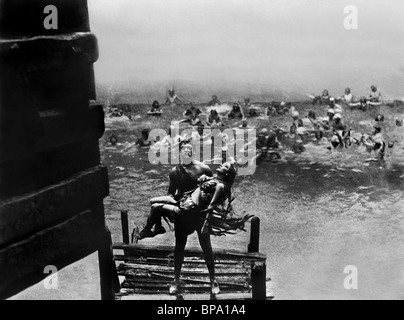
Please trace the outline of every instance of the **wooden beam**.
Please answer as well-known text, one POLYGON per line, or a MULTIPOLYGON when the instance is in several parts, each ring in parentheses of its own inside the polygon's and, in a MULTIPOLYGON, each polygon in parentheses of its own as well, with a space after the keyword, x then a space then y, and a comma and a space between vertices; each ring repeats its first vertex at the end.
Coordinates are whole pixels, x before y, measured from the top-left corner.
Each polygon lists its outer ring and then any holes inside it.
MULTIPOLYGON (((125 254, 138 255, 143 255, 147 257, 154 256, 166 256, 173 255, 174 250, 174 246, 152 246, 137 244, 133 244, 113 243, 113 249, 121 250, 125 250, 125 254)), ((254 261, 266 261, 266 255, 261 253, 247 253, 233 250, 221 249, 214 249, 214 254, 217 259, 229 260, 234 259, 244 259, 254 261)), ((202 250, 199 248, 189 248, 185 250, 185 256, 203 256, 202 250)))
MULTIPOLYGON (((177 298, 176 296, 170 295, 166 293, 161 293, 157 294, 155 293, 147 294, 135 293, 135 291, 130 289, 122 290, 121 294, 116 296, 122 300, 159 300, 157 301, 166 300, 176 300, 177 298)), ((216 300, 251 300, 251 293, 222 293, 216 296, 216 300)), ((185 300, 210 300, 210 293, 202 293, 200 294, 185 294, 184 297, 185 300)))
POLYGON ((50 227, 67 220, 97 203, 102 201, 109 193, 108 173, 106 167, 98 166, 82 172, 73 176, 68 179, 51 186, 30 194, 10 199, 6 201, 0 202, 0 249, 33 235, 45 228, 50 227))
POLYGON ((98 250, 101 242, 104 230, 102 206, 95 206, 93 210, 87 210, 60 224, 47 228, 28 238, 0 250, 0 299, 5 299, 32 285, 36 284, 48 275, 43 273, 45 266, 54 265, 59 270, 75 261, 79 260, 98 250))
POLYGON ((260 230, 260 219, 257 217, 253 217, 251 220, 251 227, 250 238, 250 242, 248 246, 248 252, 251 253, 258 253, 259 251, 260 230))
POLYGON ((129 228, 128 215, 128 211, 126 210, 122 210, 121 213, 121 221, 122 229, 123 243, 128 244, 129 244, 129 228))
POLYGON ((266 294, 266 264, 263 262, 258 262, 253 264, 251 276, 252 288, 252 298, 255 300, 265 300, 267 299, 266 294))

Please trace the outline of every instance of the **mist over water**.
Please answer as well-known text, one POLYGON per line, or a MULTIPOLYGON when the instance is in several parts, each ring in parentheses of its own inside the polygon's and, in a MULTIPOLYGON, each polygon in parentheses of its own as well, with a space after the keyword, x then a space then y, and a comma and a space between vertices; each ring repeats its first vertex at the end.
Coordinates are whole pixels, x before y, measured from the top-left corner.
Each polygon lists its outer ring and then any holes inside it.
POLYGON ((288 0, 254 1, 235 0, 215 1, 156 0, 120 1, 89 0, 91 26, 99 41, 100 59, 95 65, 97 83, 108 87, 113 85, 116 90, 130 91, 137 102, 147 102, 154 97, 165 97, 167 88, 174 85, 181 96, 197 102, 206 101, 213 94, 221 95, 223 99, 233 100, 247 95, 257 99, 299 99, 307 93, 320 94, 325 87, 334 95, 341 95, 346 86, 350 86, 356 95, 366 95, 371 84, 377 84, 387 98, 403 98, 404 76, 404 28, 401 18, 404 13, 404 3, 399 0, 380 1, 376 0, 337 0, 333 1, 317 0, 292 1, 288 0), (346 30, 343 25, 345 17, 344 8, 348 5, 355 5, 358 9, 359 30, 346 30))

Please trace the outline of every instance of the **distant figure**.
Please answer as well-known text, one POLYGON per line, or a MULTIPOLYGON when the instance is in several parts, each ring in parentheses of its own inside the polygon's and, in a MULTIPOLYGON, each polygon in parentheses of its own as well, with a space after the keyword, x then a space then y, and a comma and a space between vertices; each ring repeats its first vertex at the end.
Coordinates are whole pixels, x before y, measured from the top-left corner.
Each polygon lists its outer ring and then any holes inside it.
POLYGON ((336 103, 336 99, 332 97, 331 97, 329 101, 330 101, 329 104, 329 108, 330 108, 334 109, 335 113, 342 113, 342 111, 343 111, 341 106, 340 105, 336 103))
POLYGON ((322 94, 321 96, 313 97, 313 104, 315 104, 317 103, 321 105, 325 105, 329 104, 331 96, 330 95, 328 90, 326 89, 325 89, 322 94))
POLYGON ((304 120, 300 119, 300 115, 298 111, 292 111, 292 115, 291 113, 293 124, 294 124, 296 128, 304 126, 303 125, 303 121, 304 120))
POLYGON ((301 139, 297 139, 292 146, 292 151, 297 154, 303 153, 305 150, 305 148, 302 140, 301 139))
POLYGON ((244 101, 244 106, 247 110, 248 108, 248 113, 250 117, 254 117, 258 116, 257 108, 253 105, 251 103, 249 98, 245 98, 244 101))
POLYGON ((227 118, 230 119, 238 119, 240 120, 244 118, 244 115, 239 104, 238 103, 234 103, 236 104, 233 104, 232 110, 228 113, 227 118))
POLYGON ((380 115, 377 115, 376 119, 375 117, 375 122, 384 122, 384 115, 379 114, 380 115))
POLYGON ((246 108, 250 108, 252 105, 250 99, 251 98, 245 98, 244 101, 244 105, 246 108))
POLYGON ((248 125, 248 121, 247 119, 243 119, 242 122, 242 123, 239 127, 239 129, 250 129, 252 128, 248 125))
POLYGON ((143 129, 141 132, 141 136, 137 141, 135 145, 141 147, 146 147, 151 145, 151 141, 149 139, 149 129, 143 129))
POLYGON ((374 124, 374 132, 366 139, 365 144, 366 147, 368 152, 370 153, 373 151, 377 152, 380 158, 383 159, 384 157, 385 150, 386 146, 386 144, 384 141, 382 133, 382 129, 380 125, 376 124, 375 126, 374 124))
POLYGON ((168 90, 168 96, 166 100, 165 104, 168 105, 174 106, 177 105, 177 101, 180 104, 182 104, 182 102, 175 93, 175 91, 173 87, 171 90, 168 90))
POLYGON ((212 99, 209 103, 209 106, 217 106, 221 104, 216 95, 214 95, 213 94, 212 99))
POLYGON ((183 115, 185 118, 190 120, 191 119, 199 116, 202 112, 199 108, 197 108, 192 102, 190 105, 190 108, 186 110, 183 114, 183 115))
POLYGON ((335 110, 331 108, 329 108, 327 112, 328 122, 331 124, 333 121, 335 114, 335 110))
POLYGON ((153 101, 151 110, 148 113, 148 115, 161 115, 162 111, 161 111, 159 102, 156 100, 154 101, 153 101))
POLYGON ((277 114, 281 115, 285 114, 289 111, 288 106, 290 107, 291 105, 291 103, 286 104, 288 103, 285 102, 283 100, 280 104, 276 104, 275 107, 277 114))
POLYGON ((223 124, 221 119, 218 113, 215 109, 211 109, 210 113, 207 120, 208 125, 212 127, 212 128, 216 128, 222 126, 223 126, 223 124))
POLYGON ((373 86, 372 84, 371 88, 371 92, 369 94, 369 99, 368 101, 372 103, 381 103, 382 101, 382 97, 381 93, 374 84, 373 86))
POLYGON ((353 93, 352 95, 351 90, 350 88, 346 88, 345 91, 344 95, 343 95, 338 99, 343 103, 348 104, 353 102, 353 93))
POLYGON ((112 146, 115 146, 117 144, 118 140, 117 136, 113 133, 110 137, 109 140, 112 146))

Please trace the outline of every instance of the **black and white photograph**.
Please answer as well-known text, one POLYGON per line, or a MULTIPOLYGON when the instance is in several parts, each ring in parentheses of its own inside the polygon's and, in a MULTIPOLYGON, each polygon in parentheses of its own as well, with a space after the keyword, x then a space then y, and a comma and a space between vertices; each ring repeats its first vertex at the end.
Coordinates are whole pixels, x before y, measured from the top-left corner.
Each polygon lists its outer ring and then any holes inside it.
POLYGON ((404 2, 400 0, 0 0, 0 300, 132 300, 136 307, 153 300, 153 307, 146 310, 146 316, 172 315, 181 317, 222 315, 249 316, 248 301, 305 300, 404 300, 404 2))

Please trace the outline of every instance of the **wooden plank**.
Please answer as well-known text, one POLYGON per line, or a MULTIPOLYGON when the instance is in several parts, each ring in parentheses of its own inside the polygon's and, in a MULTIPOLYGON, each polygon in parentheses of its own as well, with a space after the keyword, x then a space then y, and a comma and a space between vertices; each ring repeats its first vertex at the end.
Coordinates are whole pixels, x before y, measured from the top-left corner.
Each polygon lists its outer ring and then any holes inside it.
MULTIPOLYGON (((168 256, 174 252, 174 246, 152 246, 137 244, 132 244, 114 243, 113 246, 114 249, 125 250, 126 253, 134 255, 159 256, 168 256)), ((266 255, 261 253, 249 253, 232 250, 214 248, 214 255, 219 259, 243 259, 255 261, 266 261, 266 255)), ((184 251, 186 256, 202 256, 203 254, 201 248, 188 248, 184 251)))
MULTIPOLYGON (((156 275, 156 273, 152 273, 150 276, 142 275, 138 275, 132 278, 128 277, 124 280, 128 282, 151 283, 164 283, 171 284, 174 279, 174 275, 166 275, 162 274, 156 275)), ((249 278, 244 276, 233 276, 235 277, 221 275, 223 276, 216 276, 216 280, 220 283, 225 283, 238 285, 243 286, 248 286, 249 278)), ((196 282, 209 283, 209 278, 206 274, 206 276, 181 277, 181 281, 188 282, 196 282)))
MULTIPOLYGON (((161 291, 168 290, 171 284, 157 283, 146 283, 132 282, 124 281, 122 284, 122 288, 128 289, 161 290, 161 291)), ((186 292, 209 291, 211 287, 209 283, 203 284, 205 283, 187 283, 189 284, 184 284, 183 289, 186 292)), ((227 284, 220 284, 221 291, 240 291, 249 292, 249 288, 246 288, 242 286, 231 285, 227 284)))
POLYGON ((6 201, 0 202, 0 248, 3 248, 14 242, 19 241, 38 232, 44 228, 52 226, 62 222, 91 207, 94 203, 101 202, 103 198, 107 196, 109 192, 108 173, 106 167, 98 166, 82 172, 64 181, 30 194, 10 199, 6 201))
MULTIPOLYGON (((129 289, 123 289, 120 294, 116 295, 117 299, 124 300, 153 300, 160 301, 164 300, 168 301, 177 299, 177 297, 172 295, 167 294, 167 292, 157 294, 154 292, 150 292, 149 294, 145 293, 135 292, 135 290, 129 289)), ((216 300, 251 300, 251 293, 222 293, 216 296, 216 300)), ((184 300, 210 300, 210 293, 201 293, 199 294, 184 294, 184 300)))
MULTIPOLYGON (((174 262, 173 257, 168 258, 160 257, 162 258, 146 257, 142 256, 124 255, 114 255, 114 261, 135 262, 141 264, 152 264, 169 265, 173 265, 174 262)), ((246 266, 251 264, 245 261, 241 261, 223 260, 215 259, 215 264, 230 265, 241 265, 246 266)), ((185 257, 183 265, 206 265, 206 262, 204 260, 192 257, 185 257)))
MULTIPOLYGON (((140 275, 145 276, 150 276, 151 272, 147 270, 118 270, 118 275, 123 276, 136 276, 140 275)), ((222 276, 226 275, 231 276, 241 276, 250 275, 249 271, 241 272, 235 272, 217 271, 215 272, 216 276, 222 276)), ((189 270, 185 270, 181 272, 183 275, 192 276, 208 276, 208 272, 206 271, 207 272, 201 271, 203 272, 189 270)), ((159 270, 158 273, 169 275, 173 275, 174 273, 173 271, 169 271, 159 270)))
MULTIPOLYGON (((0 201, 6 199, 35 191, 68 179, 79 172, 84 171, 99 165, 100 161, 99 142, 97 138, 90 141, 86 140, 79 140, 75 145, 69 145, 54 149, 50 149, 43 152, 34 153, 2 163, 0 159, 0 201)), ((13 155, 18 156, 18 152, 26 146, 20 144, 18 140, 15 146, 13 155)), ((4 151, 9 150, 8 147, 3 148, 0 143, 0 155, 4 151)), ((0 122, 0 132, 2 127, 0 122)), ((19 139, 13 140, 9 141, 15 141, 19 139)))
POLYGON ((58 225, 45 229, 30 237, 22 241, 0 250, 0 299, 5 299, 34 284, 44 279, 47 275, 42 272, 47 265, 52 265, 56 266, 58 270, 73 262, 83 258, 99 249, 104 229, 104 220, 102 203, 94 206, 93 210, 88 210, 58 225))
MULTIPOLYGON (((118 266, 118 270, 138 270, 157 271, 155 272, 164 271, 168 271, 166 272, 174 271, 174 266, 151 265, 145 264, 122 263, 118 266)), ((238 273, 249 272, 247 271, 251 269, 240 266, 235 266, 237 265, 231 267, 218 264, 215 264, 215 270, 219 272, 238 273)), ((193 266, 189 267, 184 265, 181 270, 185 272, 190 271, 199 272, 203 273, 208 271, 208 270, 205 264, 202 268, 200 268, 193 266)))

